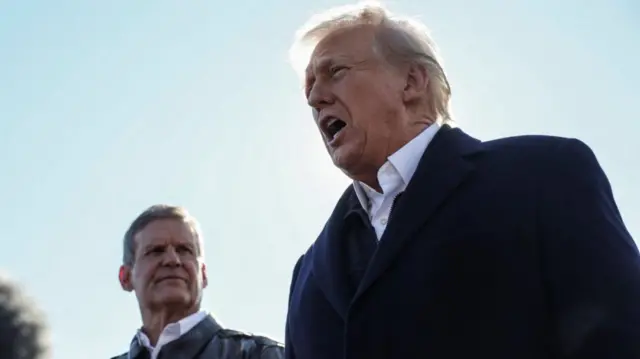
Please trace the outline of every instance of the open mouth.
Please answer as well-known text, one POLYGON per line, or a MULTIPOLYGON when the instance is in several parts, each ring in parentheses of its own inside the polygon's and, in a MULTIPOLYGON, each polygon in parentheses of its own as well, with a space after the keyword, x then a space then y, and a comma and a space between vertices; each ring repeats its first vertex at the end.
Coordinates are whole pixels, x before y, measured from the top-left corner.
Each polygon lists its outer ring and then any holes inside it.
POLYGON ((330 117, 329 119, 325 121, 326 125, 324 130, 326 134, 329 139, 331 142, 346 125, 346 123, 340 119, 336 117, 330 117))

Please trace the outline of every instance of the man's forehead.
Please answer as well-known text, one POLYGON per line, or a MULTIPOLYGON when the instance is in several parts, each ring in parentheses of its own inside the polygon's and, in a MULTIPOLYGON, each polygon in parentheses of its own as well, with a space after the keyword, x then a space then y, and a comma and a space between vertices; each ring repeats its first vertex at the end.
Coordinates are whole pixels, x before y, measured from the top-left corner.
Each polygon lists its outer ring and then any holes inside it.
POLYGON ((138 243, 141 245, 164 245, 193 244, 195 239, 187 235, 188 236, 180 236, 157 234, 149 235, 138 237, 138 243))
POLYGON ((367 53, 371 52, 374 30, 373 26, 358 26, 335 31, 320 40, 313 50, 310 57, 308 65, 306 69, 307 74, 315 68, 320 68, 332 65, 335 61, 350 59, 357 57, 361 57, 367 53))
POLYGON ((172 243, 192 242, 194 238, 194 234, 190 226, 183 221, 169 219, 167 220, 160 220, 151 222, 144 228, 136 234, 136 240, 141 244, 156 244, 174 242, 172 243))

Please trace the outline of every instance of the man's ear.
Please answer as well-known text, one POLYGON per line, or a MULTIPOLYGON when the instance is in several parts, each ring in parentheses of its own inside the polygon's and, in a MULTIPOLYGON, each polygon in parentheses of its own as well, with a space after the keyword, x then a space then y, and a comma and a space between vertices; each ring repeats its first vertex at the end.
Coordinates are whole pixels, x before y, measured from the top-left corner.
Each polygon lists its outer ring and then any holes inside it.
POLYGON ((206 264, 202 263, 201 266, 202 275, 203 281, 203 288, 206 288, 208 284, 208 279, 207 275, 206 264))
POLYGON ((405 87, 403 91, 403 99, 405 103, 412 103, 424 99, 429 83, 429 78, 425 67, 417 64, 412 64, 407 67, 405 87))
POLYGON ((134 288, 133 287, 131 280, 131 270, 130 266, 125 265, 121 265, 119 271, 119 276, 118 276, 122 289, 128 292, 132 292, 134 288))

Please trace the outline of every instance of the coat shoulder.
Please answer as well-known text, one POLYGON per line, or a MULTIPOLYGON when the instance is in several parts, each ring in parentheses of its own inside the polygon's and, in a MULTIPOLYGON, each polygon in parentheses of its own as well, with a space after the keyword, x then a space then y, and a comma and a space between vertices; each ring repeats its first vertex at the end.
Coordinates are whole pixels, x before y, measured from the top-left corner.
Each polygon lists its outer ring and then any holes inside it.
POLYGON ((256 345, 264 348, 269 347, 285 347, 282 343, 265 336, 257 335, 252 333, 229 329, 222 329, 217 335, 222 339, 227 339, 239 341, 249 341, 255 343, 256 345))
POLYGON ((504 138, 483 142, 484 150, 491 156, 495 156, 495 158, 510 158, 526 165, 533 165, 532 169, 537 168, 548 170, 551 162, 570 162, 581 157, 593 157, 593 150, 586 144, 579 139, 544 135, 524 135, 504 138))
POLYGON ((498 150, 512 150, 516 148, 523 149, 523 150, 528 149, 532 151, 554 148, 568 142, 575 141, 571 138, 547 135, 523 135, 519 136, 515 136, 502 138, 483 142, 483 144, 486 148, 498 150))

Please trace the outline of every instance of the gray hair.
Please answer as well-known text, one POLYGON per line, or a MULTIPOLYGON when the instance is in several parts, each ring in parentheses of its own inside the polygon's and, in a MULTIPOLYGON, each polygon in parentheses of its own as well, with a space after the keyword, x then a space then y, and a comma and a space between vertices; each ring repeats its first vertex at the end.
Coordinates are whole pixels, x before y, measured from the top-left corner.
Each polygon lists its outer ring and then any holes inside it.
POLYGON ((191 229, 197 243, 197 255, 202 258, 204 255, 204 247, 202 234, 199 223, 190 215, 186 209, 182 207, 163 204, 158 204, 150 207, 140 214, 131 224, 124 236, 124 240, 123 265, 132 265, 134 262, 136 245, 135 240, 135 236, 147 226, 154 221, 166 219, 174 219, 184 221, 191 229))
POLYGON ((27 296, 19 285, 4 274, 0 272, 0 356, 4 359, 40 359, 51 358, 49 331, 43 314, 27 296))
POLYGON ((290 59, 297 73, 302 76, 315 46, 326 37, 339 30, 365 25, 374 25, 377 30, 374 46, 374 50, 391 64, 406 63, 415 64, 423 67, 429 76, 428 91, 428 100, 431 110, 435 112, 438 122, 443 123, 453 122, 450 106, 451 89, 435 44, 425 25, 409 18, 394 15, 378 2, 366 1, 357 4, 337 7, 311 17, 296 33, 295 41, 289 52, 290 59))

